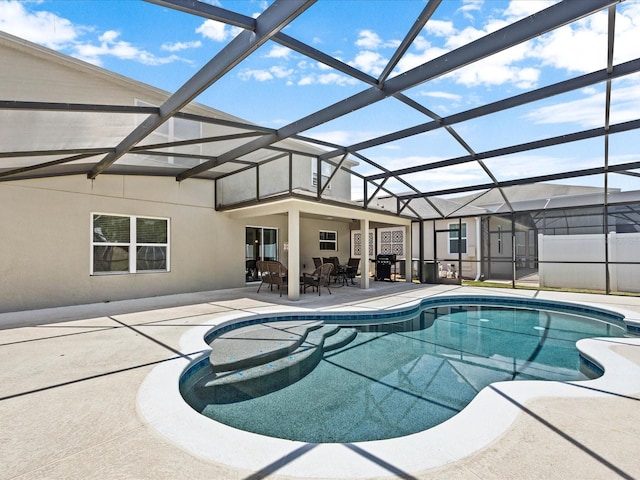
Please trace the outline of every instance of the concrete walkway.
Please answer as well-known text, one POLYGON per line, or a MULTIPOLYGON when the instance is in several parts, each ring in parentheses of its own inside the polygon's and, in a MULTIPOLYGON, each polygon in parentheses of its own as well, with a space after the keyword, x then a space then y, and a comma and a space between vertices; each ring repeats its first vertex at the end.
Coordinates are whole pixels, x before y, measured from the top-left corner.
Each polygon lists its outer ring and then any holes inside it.
MULTIPOLYGON (((186 350, 183 340, 198 325, 216 325, 234 315, 297 310, 389 309, 411 304, 424 297, 449 294, 497 295, 578 302, 627 312, 629 316, 640 318, 640 298, 501 289, 486 289, 443 285, 435 286, 373 281, 371 290, 348 287, 332 289, 333 295, 304 294, 296 303, 267 290, 256 294, 255 287, 25 312, 0 314, 0 479, 243 479, 316 477, 314 470, 290 475, 303 460, 324 451, 313 445, 304 445, 285 456, 259 464, 264 452, 239 452, 254 457, 259 467, 243 467, 230 462, 213 462, 197 450, 218 449, 226 438, 212 438, 191 448, 176 444, 147 421, 138 404, 141 386, 156 367, 186 361, 198 352, 186 350)), ((639 378, 628 379, 629 372, 640 367, 640 343, 639 339, 611 342, 603 348, 614 364, 629 367, 607 369, 605 381, 574 390, 594 390, 593 396, 539 397, 519 404, 515 395, 509 399, 518 412, 504 433, 466 457, 433 468, 407 469, 400 459, 411 456, 423 460, 436 455, 439 446, 415 444, 411 451, 398 451, 396 455, 379 455, 362 444, 334 446, 335 455, 315 459, 328 464, 347 454, 360 460, 363 466, 356 475, 345 470, 343 478, 364 477, 363 472, 378 472, 368 477, 420 479, 569 479, 640 478, 640 387, 636 388, 639 378)), ((470 430, 459 429, 460 440, 478 435, 477 424, 469 422, 470 430)))

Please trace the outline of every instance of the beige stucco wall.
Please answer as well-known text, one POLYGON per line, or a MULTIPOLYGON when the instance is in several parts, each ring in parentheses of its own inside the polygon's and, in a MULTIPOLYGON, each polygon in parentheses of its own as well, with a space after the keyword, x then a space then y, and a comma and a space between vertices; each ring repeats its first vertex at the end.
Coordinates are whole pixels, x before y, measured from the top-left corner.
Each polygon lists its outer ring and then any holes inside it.
POLYGON ((78 176, 0 183, 0 217, 2 221, 2 237, 0 253, 0 308, 2 312, 55 306, 108 301, 121 299, 242 286, 244 282, 244 263, 243 244, 245 223, 213 210, 214 182, 202 180, 189 180, 179 183, 172 178, 102 175, 92 182, 83 176, 78 176), (90 221, 92 212, 163 217, 170 218, 171 272, 112 275, 90 275, 90 221))
MULTIPOLYGON (((314 270, 313 257, 323 257, 337 256, 342 263, 346 263, 350 255, 350 227, 347 222, 307 218, 302 216, 300 220, 300 256, 299 262, 300 272, 310 272, 314 270), (319 251, 319 230, 326 230, 337 231, 338 237, 338 251, 319 251)), ((278 232, 279 243, 278 248, 278 259, 288 268, 288 252, 284 251, 284 243, 289 241, 288 228, 288 218, 286 214, 278 214, 259 217, 246 218, 244 223, 250 226, 276 228, 278 232)))
POLYGON ((342 264, 346 264, 350 256, 350 228, 348 223, 335 221, 309 219, 301 218, 300 227, 300 263, 301 271, 305 271, 310 272, 314 270, 314 266, 313 257, 326 257, 337 256, 342 264), (319 247, 319 230, 337 231, 338 247, 338 251, 321 251, 319 247))

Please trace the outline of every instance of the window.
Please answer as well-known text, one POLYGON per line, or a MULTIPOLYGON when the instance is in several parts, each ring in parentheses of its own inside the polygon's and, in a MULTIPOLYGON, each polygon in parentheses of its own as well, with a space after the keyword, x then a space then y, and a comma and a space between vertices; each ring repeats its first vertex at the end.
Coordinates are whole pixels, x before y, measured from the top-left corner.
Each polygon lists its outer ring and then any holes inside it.
POLYGON ((498 247, 498 253, 501 254, 503 253, 502 244, 502 226, 498 226, 498 241, 497 239, 498 244, 497 249, 498 247))
POLYGON ((456 223, 454 224, 449 224, 449 253, 452 254, 459 254, 457 253, 466 254, 467 252, 467 224, 465 223, 460 224, 456 223), (461 228, 460 235, 458 235, 460 226, 461 228), (459 243, 457 242, 459 237, 459 243))
POLYGON ((319 230, 319 247, 321 251, 337 251, 337 231, 333 231, 319 230))
MULTIPOLYGON (((328 163, 322 161, 321 171, 322 169, 322 186, 324 186, 333 172, 332 165, 328 163)), ((317 173, 317 162, 314 160, 312 160, 312 186, 317 187, 318 176, 317 173)), ((329 183, 326 190, 331 190, 331 183, 329 183)))
POLYGON ((169 250, 168 246, 169 230, 169 219, 103 214, 92 214, 91 274, 107 274, 169 271, 169 250))

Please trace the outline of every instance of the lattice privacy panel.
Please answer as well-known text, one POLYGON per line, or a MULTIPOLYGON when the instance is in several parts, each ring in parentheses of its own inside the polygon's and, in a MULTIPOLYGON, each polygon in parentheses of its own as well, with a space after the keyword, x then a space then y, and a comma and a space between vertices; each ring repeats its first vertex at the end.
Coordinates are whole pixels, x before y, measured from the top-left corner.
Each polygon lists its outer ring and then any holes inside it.
MULTIPOLYGON (((362 257, 362 232, 355 232, 353 235, 353 242, 352 249, 354 257, 362 257)), ((368 247, 369 253, 369 258, 374 258, 374 236, 373 232, 369 232, 369 243, 368 247)))
POLYGON ((405 233, 403 229, 390 229, 381 231, 380 234, 379 253, 384 254, 394 254, 402 258, 405 254, 404 245, 404 237, 405 233))

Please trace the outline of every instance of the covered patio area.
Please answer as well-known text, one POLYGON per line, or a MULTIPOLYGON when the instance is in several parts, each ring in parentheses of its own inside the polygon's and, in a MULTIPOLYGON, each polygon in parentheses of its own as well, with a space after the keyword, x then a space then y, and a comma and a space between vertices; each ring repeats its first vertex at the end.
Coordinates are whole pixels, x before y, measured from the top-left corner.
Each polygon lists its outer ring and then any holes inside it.
MULTIPOLYGON (((301 215, 311 218, 323 218, 333 220, 340 218, 350 219, 359 225, 362 240, 361 251, 366 252, 370 251, 370 224, 374 222, 385 224, 392 222, 396 225, 404 227, 407 232, 411 232, 411 220, 398 217, 390 217, 386 215, 366 210, 359 211, 341 206, 310 202, 292 198, 271 203, 251 206, 230 210, 229 217, 236 219, 243 219, 273 215, 287 215, 288 238, 283 241, 287 244, 288 281, 287 294, 288 300, 298 300, 300 296, 299 280, 303 273, 300 268, 302 261, 300 254, 301 247, 300 226, 301 215)), ((367 255, 363 255, 360 264, 359 287, 365 289, 369 288, 371 266, 367 255)), ((412 252, 411 244, 412 235, 408 233, 405 237, 406 252, 412 252)), ((411 275, 405 275, 405 281, 411 283, 412 279, 411 275)))

